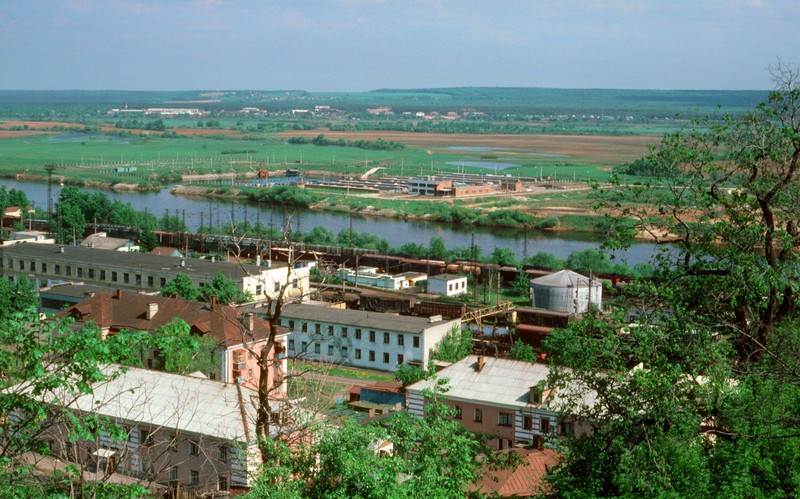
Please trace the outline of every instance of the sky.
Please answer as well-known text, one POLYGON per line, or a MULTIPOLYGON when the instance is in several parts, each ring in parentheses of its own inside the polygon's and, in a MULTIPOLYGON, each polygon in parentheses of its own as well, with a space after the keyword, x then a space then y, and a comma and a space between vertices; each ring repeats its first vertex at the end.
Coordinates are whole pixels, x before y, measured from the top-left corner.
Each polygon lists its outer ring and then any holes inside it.
POLYGON ((219 90, 259 90, 362 91, 383 88, 420 88, 466 86, 579 88, 763 90, 774 88, 769 68, 779 63, 797 64, 800 60, 800 0, 0 0, 0 89, 219 90))

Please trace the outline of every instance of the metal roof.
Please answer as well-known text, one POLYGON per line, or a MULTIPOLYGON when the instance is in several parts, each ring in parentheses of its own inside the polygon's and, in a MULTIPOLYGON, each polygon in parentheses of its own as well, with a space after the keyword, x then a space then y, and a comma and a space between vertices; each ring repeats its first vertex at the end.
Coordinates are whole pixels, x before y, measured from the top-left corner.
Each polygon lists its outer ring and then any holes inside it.
POLYGON ((312 305, 290 304, 284 307, 281 314, 281 318, 307 320, 366 328, 374 328, 399 332, 418 333, 423 333, 426 329, 446 323, 458 324, 461 320, 442 320, 432 321, 424 317, 406 316, 384 313, 344 309, 337 309, 312 305))
MULTIPOLYGON (((529 389, 547 379, 549 368, 542 364, 483 356, 485 364, 479 372, 476 369, 479 356, 471 355, 436 373, 439 380, 447 379, 449 388, 444 396, 448 399, 474 402, 481 404, 517 408, 529 405, 529 389)), ((424 380, 408 386, 407 391, 420 391, 434 388, 435 381, 424 380)), ((557 392, 552 392, 543 405, 553 410, 558 408, 560 400, 557 392)), ((586 390, 580 390, 583 394, 583 403, 591 403, 595 397, 586 390)))
MULTIPOLYGON (((93 385, 93 395, 82 395, 68 406, 73 409, 108 416, 122 422, 140 423, 233 441, 248 442, 255 441, 255 428, 256 408, 249 395, 255 395, 254 391, 232 384, 200 378, 138 368, 129 367, 117 377, 93 385)), ((109 376, 121 368, 117 365, 103 366, 104 373, 109 376)))
POLYGON ((590 282, 594 285, 600 285, 599 280, 591 280, 587 277, 570 270, 562 270, 558 272, 530 280, 530 284, 537 285, 555 287, 586 287, 590 286, 590 282))
POLYGON ((84 265, 107 269, 115 269, 132 271, 137 268, 156 274, 174 275, 179 272, 198 279, 211 279, 217 273, 237 282, 247 275, 259 275, 268 268, 247 264, 239 264, 188 258, 183 259, 146 253, 113 251, 77 246, 50 244, 30 244, 22 243, 3 248, 1 253, 3 257, 45 259, 50 262, 60 263, 64 265, 84 265), (185 261, 185 266, 181 266, 181 261, 185 261))

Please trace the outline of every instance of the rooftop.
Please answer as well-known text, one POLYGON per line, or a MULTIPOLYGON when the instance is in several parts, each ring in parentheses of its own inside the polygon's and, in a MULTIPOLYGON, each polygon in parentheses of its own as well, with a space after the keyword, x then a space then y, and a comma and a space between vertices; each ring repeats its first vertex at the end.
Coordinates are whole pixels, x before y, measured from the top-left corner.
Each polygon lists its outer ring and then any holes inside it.
POLYGON ((197 279, 212 279, 217 272, 236 282, 248 275, 258 275, 268 268, 247 264, 238 264, 189 258, 183 259, 146 253, 130 252, 123 254, 118 252, 85 247, 50 244, 18 244, 3 249, 3 257, 44 259, 65 265, 90 265, 107 269, 133 270, 138 268, 156 274, 173 275, 179 272, 197 279), (185 261, 185 266, 180 265, 185 261))
POLYGON ((288 304, 282 311, 282 318, 317 321, 366 328, 379 328, 398 332, 421 333, 431 327, 447 323, 457 324, 459 320, 440 320, 432 321, 425 317, 405 316, 383 313, 344 309, 337 309, 299 304, 288 304))

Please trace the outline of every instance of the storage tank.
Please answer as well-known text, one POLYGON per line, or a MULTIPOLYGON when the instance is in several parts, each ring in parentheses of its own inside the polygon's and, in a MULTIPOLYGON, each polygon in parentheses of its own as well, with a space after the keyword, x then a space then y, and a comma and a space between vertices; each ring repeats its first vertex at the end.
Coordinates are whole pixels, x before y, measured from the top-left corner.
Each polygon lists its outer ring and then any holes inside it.
POLYGON ((591 279, 570 270, 564 270, 531 280, 531 303, 533 307, 573 314, 580 314, 588 311, 589 302, 601 309, 602 299, 602 287, 600 279, 591 279))

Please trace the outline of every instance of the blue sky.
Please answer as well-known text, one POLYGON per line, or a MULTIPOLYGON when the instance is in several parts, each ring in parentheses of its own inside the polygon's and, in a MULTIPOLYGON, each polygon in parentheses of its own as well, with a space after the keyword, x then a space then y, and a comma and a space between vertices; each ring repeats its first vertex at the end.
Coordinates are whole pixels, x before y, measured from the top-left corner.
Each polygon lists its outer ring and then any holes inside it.
POLYGON ((374 89, 462 86, 506 86, 583 88, 704 89, 772 89, 768 67, 780 61, 791 64, 800 63, 800 0, 227 0, 1 0, 0 5, 0 89, 114 89, 139 90, 224 89, 301 89, 315 91, 357 91, 374 89))

